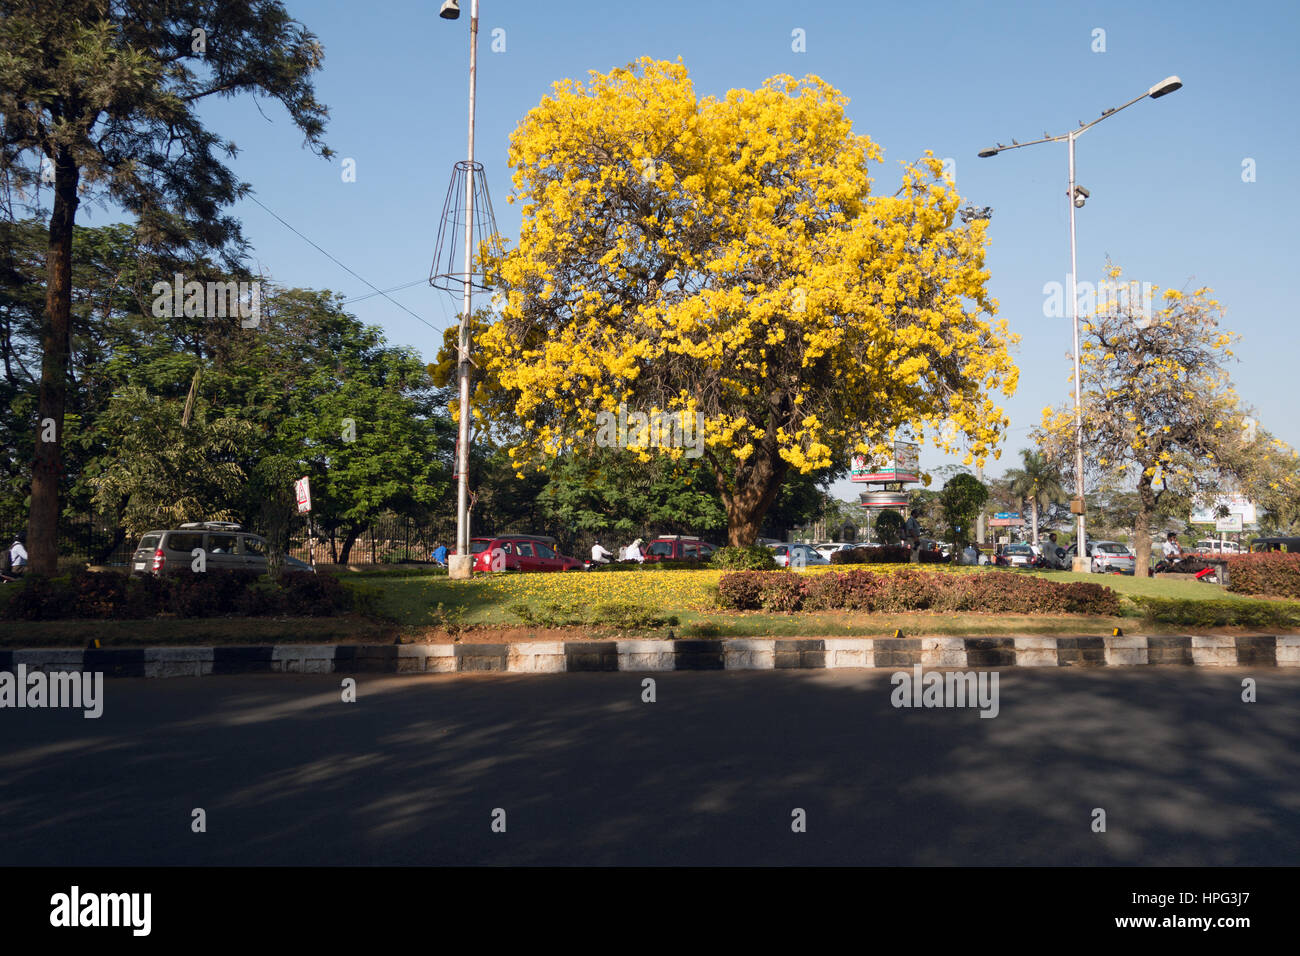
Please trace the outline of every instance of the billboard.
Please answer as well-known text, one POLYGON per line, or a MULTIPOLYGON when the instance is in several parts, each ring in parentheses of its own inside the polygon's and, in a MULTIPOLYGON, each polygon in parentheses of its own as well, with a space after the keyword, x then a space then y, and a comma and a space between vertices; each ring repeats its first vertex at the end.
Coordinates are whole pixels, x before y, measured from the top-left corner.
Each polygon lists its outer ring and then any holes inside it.
POLYGON ((895 441, 892 454, 879 458, 858 455, 852 456, 851 463, 850 480, 857 482, 873 482, 877 483, 898 482, 919 482, 919 446, 914 442, 895 441))
POLYGON ((1220 508, 1225 508, 1230 516, 1239 516, 1243 528, 1257 526, 1258 520, 1256 504, 1243 495, 1226 495, 1217 499, 1208 506, 1194 509, 1190 517, 1190 523, 1215 526, 1219 519, 1217 515, 1220 508))

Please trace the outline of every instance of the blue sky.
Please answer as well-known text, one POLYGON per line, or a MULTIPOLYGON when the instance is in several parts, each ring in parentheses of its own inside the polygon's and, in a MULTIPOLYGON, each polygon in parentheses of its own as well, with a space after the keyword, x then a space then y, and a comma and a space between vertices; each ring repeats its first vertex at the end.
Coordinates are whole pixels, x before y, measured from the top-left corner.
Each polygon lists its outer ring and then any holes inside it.
MULTIPOLYGON (((1300 448, 1300 417, 1293 415, 1295 366, 1291 277, 1295 272, 1297 191, 1288 187, 1297 154, 1297 5, 1277 2, 1243 8, 1217 3, 915 3, 661 2, 637 4, 481 0, 476 158, 485 164, 500 229, 516 237, 519 208, 508 206, 507 138, 555 80, 618 67, 642 56, 684 60, 699 96, 755 87, 772 74, 817 74, 848 95, 855 128, 885 147, 885 161, 873 170, 879 191, 896 189, 899 163, 929 150, 955 161, 956 184, 966 201, 991 208, 990 287, 1012 329, 1019 334, 1020 390, 1006 405, 1012 430, 994 474, 1015 459, 1042 407, 1068 398, 1070 320, 1044 317, 1044 283, 1066 281, 1069 262, 1066 146, 1047 144, 982 160, 975 155, 984 146, 1060 133, 1128 100, 1171 73, 1182 77, 1184 89, 1159 100, 1145 100, 1092 129, 1078 142, 1078 179, 1093 195, 1078 215, 1079 278, 1098 280, 1108 255, 1132 277, 1164 286, 1211 285, 1227 309, 1226 326, 1243 335, 1233 373, 1244 401, 1258 408, 1260 423, 1300 448), (806 31, 806 53, 792 52, 792 30, 806 31), (1254 160, 1256 182, 1242 182, 1242 163, 1254 160), (496 28, 504 30, 505 52, 490 50, 496 28), (1105 30, 1105 52, 1093 52, 1096 29, 1105 30)), ((339 154, 331 163, 309 154, 281 109, 240 98, 207 106, 204 118, 242 149, 233 166, 264 204, 382 290, 427 277, 451 167, 465 152, 469 0, 459 21, 439 20, 436 0, 391 0, 367 6, 351 0, 286 0, 291 13, 319 36, 326 50, 317 93, 332 113, 325 139, 339 154), (342 182, 342 159, 356 160, 357 182, 342 182)), ((331 289, 356 297, 371 291, 250 201, 237 207, 258 264, 281 283, 331 289)), ((350 306, 363 321, 383 327, 391 342, 414 346, 431 359, 458 306, 446 295, 419 284, 391 296, 436 328, 428 327, 378 295, 350 306)), ((924 449, 923 468, 946 463, 938 452, 924 449)))

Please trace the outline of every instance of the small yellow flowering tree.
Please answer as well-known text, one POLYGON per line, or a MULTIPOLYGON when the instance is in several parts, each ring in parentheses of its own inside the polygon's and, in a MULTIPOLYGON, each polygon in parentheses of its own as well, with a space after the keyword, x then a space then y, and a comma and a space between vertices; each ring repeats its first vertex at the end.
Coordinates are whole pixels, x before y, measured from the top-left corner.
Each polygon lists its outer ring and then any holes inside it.
MULTIPOLYGON (((1236 336, 1219 328, 1223 310, 1206 287, 1190 293, 1153 289, 1150 309, 1113 295, 1098 303, 1097 311, 1083 322, 1081 340, 1084 457, 1103 485, 1115 489, 1136 484, 1138 504, 1134 530, 1137 576, 1148 576, 1153 515, 1169 495, 1186 505, 1207 501, 1238 486, 1245 445, 1255 438, 1225 368, 1236 336)), ((1041 428, 1033 436, 1066 473, 1073 475, 1074 423, 1073 405, 1044 409, 1041 428)), ((1121 270, 1112 267, 1110 277, 1117 281, 1121 270)))
MULTIPOLYGON (((684 65, 646 59, 583 83, 565 80, 523 119, 510 141, 516 198, 524 201, 519 246, 492 264, 504 292, 500 313, 476 343, 479 368, 511 396, 525 436, 513 452, 520 467, 598 440, 601 419, 621 408, 703 431, 700 451, 718 479, 733 544, 751 543, 786 474, 822 470, 855 452, 882 453, 901 427, 982 461, 999 443, 1007 422, 990 393, 1013 394, 1018 373, 1007 352, 1011 337, 985 289, 985 223, 954 224, 961 199, 932 154, 904 167, 901 188, 893 195, 873 196, 866 164, 882 155, 871 139, 853 133, 842 94, 818 78, 772 77, 758 91, 733 90, 723 98, 697 99, 684 65)), ((681 444, 641 430, 626 444, 641 454, 683 455, 681 444)))

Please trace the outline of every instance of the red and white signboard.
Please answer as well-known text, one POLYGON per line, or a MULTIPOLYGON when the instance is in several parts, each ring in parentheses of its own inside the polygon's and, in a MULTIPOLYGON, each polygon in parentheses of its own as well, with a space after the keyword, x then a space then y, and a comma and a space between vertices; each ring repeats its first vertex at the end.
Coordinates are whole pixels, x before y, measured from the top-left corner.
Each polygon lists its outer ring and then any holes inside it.
POLYGON ((305 476, 295 481, 295 491, 297 502, 297 509, 299 513, 307 513, 311 511, 311 502, 309 478, 305 476))

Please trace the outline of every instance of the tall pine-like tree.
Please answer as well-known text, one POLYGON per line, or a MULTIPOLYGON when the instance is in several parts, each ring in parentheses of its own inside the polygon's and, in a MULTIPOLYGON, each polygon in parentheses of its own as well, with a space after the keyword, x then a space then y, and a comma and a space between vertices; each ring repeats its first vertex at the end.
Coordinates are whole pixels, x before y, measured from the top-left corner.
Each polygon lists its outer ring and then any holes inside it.
POLYGON ((238 222, 222 212, 250 188, 237 180, 224 161, 237 147, 204 126, 197 111, 206 98, 254 94, 279 100, 313 152, 329 157, 323 138, 327 111, 316 99, 310 77, 322 65, 323 49, 316 38, 275 0, 0 0, 0 174, 30 197, 44 184, 54 190, 46 259, 45 309, 41 331, 42 357, 28 535, 31 569, 46 574, 55 572, 64 422, 67 401, 74 223, 81 200, 107 200, 137 217, 140 242, 191 256, 212 255, 236 273, 244 247, 238 222))

